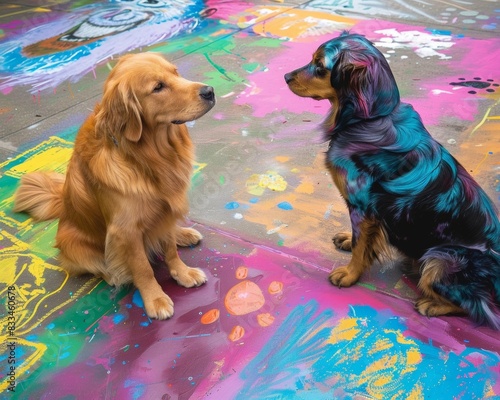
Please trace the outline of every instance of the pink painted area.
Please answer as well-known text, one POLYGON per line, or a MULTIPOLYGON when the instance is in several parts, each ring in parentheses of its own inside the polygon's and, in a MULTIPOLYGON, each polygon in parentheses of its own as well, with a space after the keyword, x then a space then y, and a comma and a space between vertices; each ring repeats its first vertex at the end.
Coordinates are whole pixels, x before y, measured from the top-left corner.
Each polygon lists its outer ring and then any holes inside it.
POLYGON ((301 98, 293 94, 288 88, 285 82, 284 77, 285 73, 289 72, 306 64, 310 61, 312 55, 318 44, 314 37, 311 41, 305 42, 284 42, 282 48, 274 50, 279 54, 268 64, 266 71, 261 71, 248 75, 249 87, 239 94, 236 99, 235 104, 240 105, 250 105, 253 110, 253 116, 262 118, 276 112, 283 113, 287 111, 298 114, 306 112, 321 115, 325 115, 329 108, 329 101, 317 101, 306 98, 301 98))
POLYGON ((248 9, 254 6, 254 4, 249 2, 239 0, 235 1, 228 1, 222 2, 219 0, 205 0, 206 10, 211 8, 217 10, 211 17, 218 20, 227 21, 234 21, 235 16, 248 9))
MULTIPOLYGON (((222 242, 212 246, 217 249, 226 248, 228 253, 205 248, 181 250, 181 257, 194 265, 202 266, 208 277, 208 283, 198 288, 186 289, 175 284, 163 268, 156 275, 163 288, 175 303, 175 316, 167 321, 149 321, 140 307, 131 307, 133 291, 122 300, 116 314, 105 316, 99 321, 99 334, 86 345, 86 351, 79 360, 49 377, 46 384, 61 397, 77 393, 87 398, 98 398, 100 393, 111 391, 119 398, 161 398, 206 399, 236 398, 246 383, 241 373, 275 335, 288 336, 280 328, 292 311, 313 301, 318 304, 317 313, 332 312, 332 317, 327 321, 332 327, 351 313, 354 307, 374 309, 373 316, 360 322, 368 326, 377 326, 401 315, 412 316, 403 320, 407 327, 406 336, 416 341, 414 346, 421 346, 422 357, 432 357, 436 364, 445 363, 451 352, 458 355, 468 350, 462 334, 470 330, 471 324, 467 319, 453 318, 427 319, 419 316, 414 312, 412 303, 359 285, 346 289, 333 288, 327 281, 328 272, 314 265, 305 263, 276 249, 248 248, 248 243, 220 235, 222 242), (244 279, 258 286, 266 300, 259 309, 243 315, 230 315, 225 308, 224 297, 240 281, 237 272, 246 267, 247 275, 244 279), (220 318, 211 324, 201 324, 201 315, 212 309, 220 310, 220 318), (241 340, 231 341, 227 336, 236 325, 242 327, 245 332, 241 340), (272 324, 264 327, 259 325, 257 316, 264 313, 275 317, 272 324), (125 323, 114 324, 113 318, 122 314, 128 316, 125 323), (277 281, 283 288, 277 292, 268 290, 277 281), (456 331, 462 332, 461 339, 453 337, 456 331), (440 349, 437 358, 435 348, 440 349)), ((484 335, 480 342, 481 348, 490 349, 496 345, 494 339, 484 335)), ((465 359, 481 369, 481 354, 472 353, 465 359)), ((488 329, 474 329, 474 337, 478 337, 488 329)), ((210 231, 203 236, 210 239, 210 231)))
MULTIPOLYGON (((457 82, 459 77, 470 81, 479 76, 481 80, 494 79, 499 80, 497 62, 500 58, 500 50, 497 39, 477 39, 451 35, 451 39, 453 51, 445 49, 439 51, 447 55, 453 54, 453 58, 446 60, 436 59, 435 65, 440 71, 439 77, 433 78, 425 78, 429 71, 422 71, 421 75, 414 75, 412 93, 419 93, 418 97, 414 96, 404 98, 401 100, 412 104, 421 116, 425 124, 437 125, 445 118, 456 118, 461 120, 474 121, 478 116, 479 105, 484 97, 489 95, 485 90, 476 90, 477 94, 467 93, 474 88, 458 86, 451 86, 450 82, 457 82)), ((369 20, 371 21, 359 21, 351 31, 365 35, 369 39, 375 42, 386 37, 382 34, 377 32, 386 29, 395 29, 399 32, 416 31, 432 34, 429 30, 421 26, 413 26, 391 22, 369 20)), ((409 53, 396 49, 389 60, 398 81, 398 76, 408 76, 404 71, 399 71, 397 66, 401 55, 409 53)), ((443 35, 433 34, 439 38, 443 35)), ((388 49, 380 48, 382 52, 388 49)))
POLYGON ((13 89, 13 87, 12 86, 9 86, 5 87, 0 90, 3 93, 1 94, 7 95, 11 93, 13 89))
MULTIPOLYGON (((500 393, 500 379, 496 381, 492 388, 494 393, 500 393)), ((499 377, 500 375, 500 363, 498 363, 495 367, 494 365, 491 369, 493 373, 494 371, 499 377)))
POLYGON ((95 357, 91 356, 88 361, 87 364, 93 367, 100 366, 102 366, 106 371, 110 371, 111 359, 108 357, 95 357))
MULTIPOLYGON (((419 96, 404 97, 403 101, 411 103, 420 114, 425 124, 436 125, 444 118, 455 118, 473 122, 477 117, 480 102, 483 97, 489 94, 485 91, 477 90, 477 94, 468 93, 472 88, 450 85, 451 81, 456 83, 458 78, 472 80, 476 77, 483 79, 498 79, 495 59, 500 59, 500 50, 495 39, 476 39, 452 36, 455 56, 452 62, 436 59, 437 68, 449 71, 446 78, 422 78, 415 76, 414 85, 419 96)), ((282 48, 277 50, 278 55, 271 60, 266 71, 261 71, 248 75, 249 86, 237 96, 235 104, 251 106, 255 117, 263 118, 273 113, 287 111, 298 114, 306 112, 325 116, 330 106, 327 101, 317 101, 306 98, 300 98, 291 93, 284 81, 284 74, 302 66, 309 62, 312 54, 318 45, 331 38, 330 34, 298 42, 284 42, 282 48)), ((381 21, 359 21, 350 31, 362 34, 372 41, 383 39, 385 35, 375 32, 394 27, 398 32, 415 31, 431 34, 426 28, 381 21)), ((396 77, 405 71, 398 71, 398 52, 404 53, 397 49, 391 60, 396 77)), ((444 53, 451 53, 451 50, 439 50, 444 53)), ((413 49, 405 49, 405 54, 413 49)))
POLYGON ((213 118, 216 120, 224 120, 226 118, 224 113, 218 112, 213 115, 213 118))

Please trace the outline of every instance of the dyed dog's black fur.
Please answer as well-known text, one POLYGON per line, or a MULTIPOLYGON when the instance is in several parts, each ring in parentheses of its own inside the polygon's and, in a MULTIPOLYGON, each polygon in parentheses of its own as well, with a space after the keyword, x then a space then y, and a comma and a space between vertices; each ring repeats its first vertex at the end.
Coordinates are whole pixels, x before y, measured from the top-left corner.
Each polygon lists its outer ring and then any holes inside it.
POLYGON ((326 163, 335 183, 348 206, 353 233, 340 233, 334 236, 334 245, 345 250, 352 250, 352 261, 346 266, 335 268, 330 275, 331 282, 338 286, 352 286, 389 244, 420 265, 419 285, 422 295, 415 306, 422 315, 433 316, 448 314, 467 313, 479 324, 487 324, 500 330, 500 225, 497 211, 492 202, 470 175, 448 151, 430 136, 417 113, 411 105, 400 102, 399 92, 394 77, 384 56, 365 37, 345 32, 338 37, 323 44, 316 50, 310 63, 285 75, 285 79, 291 91, 300 96, 329 100, 331 104, 330 112, 324 122, 324 130, 330 143, 326 163))

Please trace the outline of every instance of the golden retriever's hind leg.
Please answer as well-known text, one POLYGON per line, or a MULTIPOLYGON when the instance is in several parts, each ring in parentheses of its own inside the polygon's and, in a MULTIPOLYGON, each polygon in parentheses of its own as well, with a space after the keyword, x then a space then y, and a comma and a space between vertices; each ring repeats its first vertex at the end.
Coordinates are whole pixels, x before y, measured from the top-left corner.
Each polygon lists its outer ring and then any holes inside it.
POLYGON ((105 280, 110 286, 115 286, 115 284, 109 275, 104 272, 105 270, 104 258, 97 255, 86 258, 79 258, 80 261, 78 262, 72 257, 68 257, 65 253, 61 252, 58 256, 59 261, 61 266, 69 275, 74 276, 89 274, 96 276, 105 280))
POLYGON ((357 228, 359 232, 357 239, 352 248, 352 259, 348 265, 333 269, 329 276, 331 283, 339 287, 348 287, 356 283, 363 272, 371 266, 378 255, 384 251, 387 245, 387 241, 385 233, 377 221, 364 219, 357 228))
POLYGON ((432 259, 425 261, 427 262, 423 265, 421 277, 418 284, 419 289, 422 291, 422 297, 418 299, 415 305, 416 310, 422 315, 432 317, 450 314, 466 314, 465 310, 451 302, 437 293, 433 288, 433 284, 441 280, 446 266, 442 265, 443 261, 438 259, 432 259))
POLYGON ((114 282, 112 278, 107 272, 103 251, 97 246, 92 244, 91 239, 70 224, 60 221, 58 231, 56 238, 56 246, 60 251, 58 257, 61 267, 71 275, 77 275, 92 274, 96 276, 101 277, 110 285, 117 285, 130 282, 130 278, 124 282, 114 282))
POLYGON ((178 246, 185 247, 198 244, 203 238, 201 234, 195 229, 191 228, 176 226, 176 234, 175 232, 176 239, 176 243, 178 246))
POLYGON ((171 275, 177 282, 179 284, 184 287, 192 287, 199 286, 206 282, 207 278, 205 274, 201 269, 188 267, 179 257, 177 250, 176 243, 171 239, 165 242, 165 261, 169 269, 171 275))
POLYGON ((338 249, 346 251, 352 251, 352 234, 348 232, 340 232, 336 234, 335 234, 332 240, 334 244, 338 249))

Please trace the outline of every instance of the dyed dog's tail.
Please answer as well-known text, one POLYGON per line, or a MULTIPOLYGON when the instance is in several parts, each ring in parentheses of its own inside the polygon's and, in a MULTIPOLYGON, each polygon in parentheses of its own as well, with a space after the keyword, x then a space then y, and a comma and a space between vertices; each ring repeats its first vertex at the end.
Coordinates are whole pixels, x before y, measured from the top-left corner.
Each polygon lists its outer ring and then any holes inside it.
POLYGON ((439 260, 444 269, 441 276, 434 281, 433 288, 437 293, 464 309, 476 323, 480 325, 487 324, 500 331, 500 255, 497 251, 489 249, 484 251, 477 249, 449 245, 431 248, 421 259, 424 264, 432 260, 439 260))
POLYGON ((65 179, 64 175, 52 172, 35 172, 24 175, 21 179, 21 183, 15 195, 14 202, 14 212, 27 212, 36 220, 48 220, 60 217, 63 205, 62 193, 65 179))

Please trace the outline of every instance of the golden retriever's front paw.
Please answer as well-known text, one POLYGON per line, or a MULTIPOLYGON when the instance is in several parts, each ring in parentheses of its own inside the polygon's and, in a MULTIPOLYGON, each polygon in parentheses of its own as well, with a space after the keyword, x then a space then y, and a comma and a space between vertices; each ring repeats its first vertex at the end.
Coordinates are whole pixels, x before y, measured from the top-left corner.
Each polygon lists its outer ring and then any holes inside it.
POLYGON ((170 297, 165 294, 163 296, 155 298, 154 300, 147 301, 144 302, 144 306, 146 313, 148 317, 153 319, 164 320, 169 318, 173 315, 174 311, 173 302, 170 297))
POLYGON ((177 227, 176 236, 176 243, 178 246, 185 247, 198 244, 203 238, 201 234, 196 230, 192 228, 177 227))
POLYGON ((341 232, 334 235, 333 240, 332 238, 334 244, 338 249, 346 251, 351 251, 352 249, 352 234, 347 232, 341 232))
POLYGON ((344 266, 345 267, 340 267, 336 268, 330 273, 329 278, 330 282, 334 285, 340 287, 349 287, 358 281, 359 275, 353 273, 349 268, 344 266))
POLYGON ((202 270, 198 268, 194 268, 186 267, 182 272, 178 274, 172 273, 172 277, 182 286, 187 288, 199 286, 207 282, 207 278, 205 274, 202 270))

